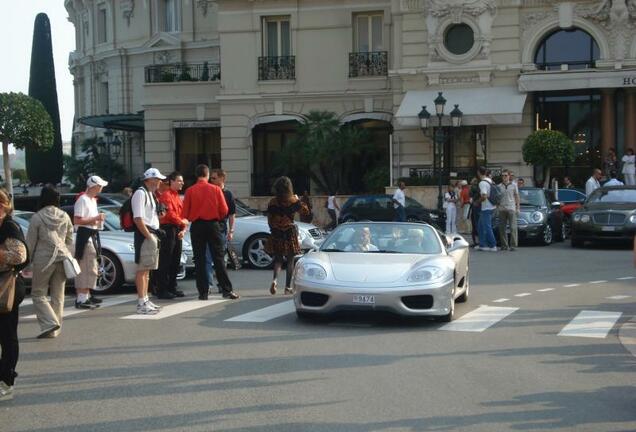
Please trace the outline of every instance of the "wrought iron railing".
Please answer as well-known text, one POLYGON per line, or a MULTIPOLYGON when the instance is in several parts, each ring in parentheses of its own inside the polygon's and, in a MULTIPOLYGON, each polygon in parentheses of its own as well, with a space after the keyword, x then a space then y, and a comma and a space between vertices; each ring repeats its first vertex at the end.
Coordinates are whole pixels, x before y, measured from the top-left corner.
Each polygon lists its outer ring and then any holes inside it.
POLYGON ((145 67, 145 79, 146 83, 159 83, 189 81, 220 81, 221 76, 220 63, 204 63, 200 64, 189 64, 183 63, 179 64, 151 65, 145 67))
POLYGON ((258 78, 260 81, 275 80, 295 80, 295 56, 281 56, 275 57, 271 56, 269 57, 258 57, 258 78))
POLYGON ((379 51, 377 52, 357 52, 349 54, 349 77, 351 78, 373 76, 388 76, 388 53, 385 51, 379 51))

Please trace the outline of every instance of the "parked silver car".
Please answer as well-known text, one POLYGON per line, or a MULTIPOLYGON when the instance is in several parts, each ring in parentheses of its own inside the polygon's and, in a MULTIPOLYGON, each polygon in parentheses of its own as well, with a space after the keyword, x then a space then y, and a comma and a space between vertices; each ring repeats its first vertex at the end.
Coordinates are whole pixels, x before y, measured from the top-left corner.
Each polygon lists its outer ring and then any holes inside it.
MULTIPOLYGON (((129 233, 122 231, 102 231, 100 235, 102 249, 101 262, 99 266, 99 276, 95 290, 99 292, 103 292, 116 289, 126 283, 132 284, 135 280, 136 266, 134 259, 134 252, 133 233, 129 233)), ((29 222, 34 213, 32 212, 16 211, 13 215, 14 220, 19 224, 25 234, 28 230, 29 222)), ((182 280, 185 276, 185 268, 186 256, 182 253, 180 271, 177 278, 182 280)), ((26 280, 30 281, 32 274, 29 266, 22 273, 26 280)))
POLYGON ((297 263, 292 282, 296 312, 302 318, 345 310, 387 311, 402 315, 436 317, 444 321, 450 321, 454 318, 455 302, 466 302, 469 292, 469 244, 460 236, 448 237, 429 225, 413 223, 379 222, 358 222, 341 225, 334 230, 324 242, 319 251, 307 253, 297 263))

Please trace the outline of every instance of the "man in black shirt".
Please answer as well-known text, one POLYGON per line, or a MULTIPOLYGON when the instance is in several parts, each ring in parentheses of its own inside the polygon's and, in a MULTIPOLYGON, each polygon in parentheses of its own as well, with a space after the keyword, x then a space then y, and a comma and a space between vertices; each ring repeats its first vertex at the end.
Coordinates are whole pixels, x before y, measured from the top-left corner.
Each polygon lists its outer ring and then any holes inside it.
MULTIPOLYGON (((227 175, 225 171, 221 169, 213 169, 210 173, 210 182, 218 186, 222 189, 228 208, 228 215, 221 225, 222 226, 224 242, 224 248, 227 249, 227 243, 233 239, 235 219, 236 209, 236 204, 232 192, 225 188, 225 183, 227 175)), ((210 274, 213 274, 213 265, 211 257, 207 257, 207 267, 210 274)), ((210 275, 209 280, 212 285, 213 279, 210 275)))

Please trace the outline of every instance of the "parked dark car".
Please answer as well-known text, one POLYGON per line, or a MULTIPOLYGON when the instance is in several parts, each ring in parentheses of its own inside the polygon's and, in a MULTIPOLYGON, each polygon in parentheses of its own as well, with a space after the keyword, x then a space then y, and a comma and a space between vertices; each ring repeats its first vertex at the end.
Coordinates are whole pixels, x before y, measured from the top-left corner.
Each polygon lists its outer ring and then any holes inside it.
MULTIPOLYGON (((339 223, 369 220, 370 221, 391 221, 396 217, 391 195, 381 194, 383 195, 370 195, 356 196, 349 198, 341 208, 339 223)), ((406 217, 409 222, 420 221, 425 222, 435 226, 442 230, 445 230, 445 214, 439 211, 426 208, 413 198, 406 197, 406 217)))
POLYGON ((636 186, 614 186, 599 188, 590 195, 582 207, 573 213, 572 222, 571 243, 572 247, 583 247, 586 241, 608 240, 613 241, 627 241, 632 239, 636 230, 636 186))
MULTIPOLYGON (((564 226, 564 220, 563 213, 561 209, 561 203, 553 200, 553 195, 550 191, 539 188, 527 187, 519 188, 520 202, 520 213, 518 216, 518 236, 519 242, 535 241, 545 245, 549 245, 554 241, 562 241, 565 239, 566 229, 564 226)), ((498 233, 498 218, 495 211, 495 216, 493 222, 493 229, 497 238, 498 233)))
MULTIPOLYGON (((16 210, 25 211, 37 212, 38 210, 39 195, 30 195, 26 196, 16 195, 14 198, 14 206, 16 210)), ((126 196, 122 194, 100 194, 98 197, 98 205, 116 205, 121 206, 121 198, 126 196)), ((64 193, 60 195, 60 203, 61 207, 69 206, 73 206, 78 196, 76 193, 64 193)))

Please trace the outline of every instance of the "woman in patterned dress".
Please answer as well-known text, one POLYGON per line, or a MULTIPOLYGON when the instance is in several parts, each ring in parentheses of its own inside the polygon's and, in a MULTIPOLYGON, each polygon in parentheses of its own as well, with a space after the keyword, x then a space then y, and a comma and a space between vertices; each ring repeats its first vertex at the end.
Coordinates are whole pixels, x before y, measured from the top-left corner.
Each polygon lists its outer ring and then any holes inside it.
POLYGON ((294 267, 294 257, 302 252, 298 239, 298 229, 294 222, 295 214, 307 215, 310 211, 306 204, 302 203, 298 196, 294 194, 291 180, 287 177, 281 177, 275 181, 273 187, 274 197, 269 203, 267 211, 268 222, 271 233, 265 247, 266 252, 274 258, 273 279, 270 286, 270 292, 273 296, 277 290, 277 278, 286 257, 287 261, 285 294, 291 294, 292 290, 290 286, 294 267))

